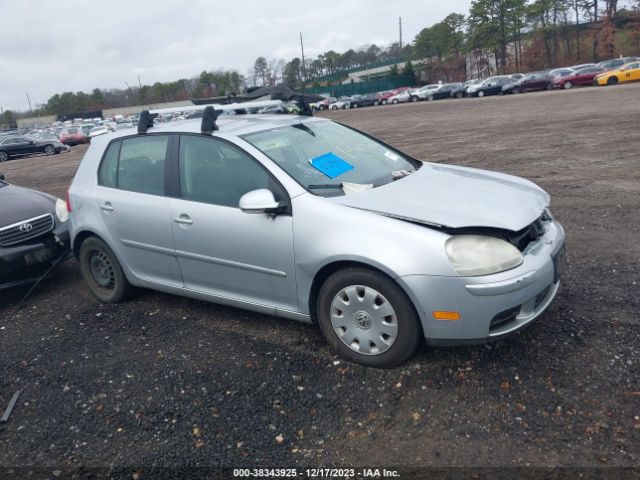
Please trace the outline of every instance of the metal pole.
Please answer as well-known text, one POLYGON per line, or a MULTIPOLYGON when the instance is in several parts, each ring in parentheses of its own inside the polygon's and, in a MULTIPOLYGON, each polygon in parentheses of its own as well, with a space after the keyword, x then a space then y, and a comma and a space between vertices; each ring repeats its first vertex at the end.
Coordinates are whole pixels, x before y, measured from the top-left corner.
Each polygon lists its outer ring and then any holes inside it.
POLYGON ((30 100, 28 93, 29 92, 25 92, 26 94, 26 95, 31 113, 33 116, 33 112, 30 100))
POLYGON ((302 33, 300 31, 301 54, 302 52, 302 66, 303 82, 303 86, 306 81, 306 70, 305 63, 304 50, 302 33))
POLYGON ((402 19, 403 18, 399 17, 399 45, 401 51, 402 49, 402 19))
POLYGON ((139 86, 140 90, 142 87, 140 77, 140 75, 138 75, 139 86))

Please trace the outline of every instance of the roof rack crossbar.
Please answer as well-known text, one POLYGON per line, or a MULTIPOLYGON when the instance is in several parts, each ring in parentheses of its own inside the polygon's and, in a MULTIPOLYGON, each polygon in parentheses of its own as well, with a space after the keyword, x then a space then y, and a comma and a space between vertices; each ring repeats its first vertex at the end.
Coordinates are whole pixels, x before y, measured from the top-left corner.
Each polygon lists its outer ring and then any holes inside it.
POLYGON ((229 111, 244 110, 248 108, 261 108, 270 106, 283 105, 284 102, 280 100, 266 100, 262 101, 237 102, 230 104, 220 104, 214 103, 198 105, 192 105, 180 107, 153 109, 149 110, 150 113, 155 114, 161 114, 180 113, 204 111, 206 107, 211 106, 217 111, 229 111))

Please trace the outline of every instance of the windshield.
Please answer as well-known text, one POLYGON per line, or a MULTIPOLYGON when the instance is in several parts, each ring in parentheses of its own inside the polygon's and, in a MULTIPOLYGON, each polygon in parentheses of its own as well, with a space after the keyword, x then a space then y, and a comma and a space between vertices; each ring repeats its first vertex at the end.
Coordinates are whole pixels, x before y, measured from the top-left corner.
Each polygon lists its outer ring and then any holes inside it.
POLYGON ((383 185, 412 172, 416 171, 420 163, 403 155, 360 133, 337 123, 326 121, 312 121, 244 135, 242 138, 264 153, 305 188, 316 194, 331 196, 343 194, 343 183, 363 185, 371 188, 383 185))

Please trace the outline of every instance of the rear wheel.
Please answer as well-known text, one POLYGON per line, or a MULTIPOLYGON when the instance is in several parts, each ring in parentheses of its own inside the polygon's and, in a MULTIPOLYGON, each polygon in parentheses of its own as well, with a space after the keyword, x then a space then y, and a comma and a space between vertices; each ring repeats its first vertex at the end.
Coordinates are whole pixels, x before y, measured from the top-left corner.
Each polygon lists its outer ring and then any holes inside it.
POLYGON ((358 104, 357 103, 353 103, 351 106, 354 108, 358 108, 358 104))
POLYGON ((392 102, 392 104, 398 104, 399 102, 397 99, 393 99, 392 102))
POLYGON ((389 102, 385 99, 383 99, 381 103, 383 105, 385 105, 389 102))
POLYGON ((618 84, 618 80, 619 81, 617 77, 613 76, 614 77, 610 77, 607 81, 607 85, 614 85, 618 84))
POLYGON ((548 85, 547 83, 546 90, 548 91, 553 90, 553 85, 554 84, 550 83, 548 85))
POLYGON ((395 282, 379 272, 363 268, 345 268, 334 273, 323 284, 319 293, 317 307, 317 316, 322 331, 329 344, 343 357, 351 361, 369 366, 389 368, 402 364, 412 356, 422 339, 422 332, 413 306, 407 296, 395 282))
POLYGON ((463 97, 463 93, 461 92, 457 92, 455 95, 456 98, 461 98, 463 97))
POLYGON ((3 162, 8 160, 8 154, 6 152, 2 151, 0 151, 0 162, 3 162))
POLYGON ((418 97, 416 96, 411 96, 410 98, 411 102, 416 102, 418 101, 418 97))
POLYGON ((482 91, 478 92, 478 97, 484 97, 484 93, 485 92, 482 91))
POLYGON ((378 100, 375 100, 373 103, 374 106, 378 106, 379 104, 378 100))
POLYGON ((435 96, 431 95, 428 97, 428 101, 434 101, 434 97, 435 96))
POLYGON ((117 303, 127 299, 134 293, 135 289, 128 281, 117 259, 111 250, 103 241, 96 237, 90 237, 81 244, 79 255, 79 261, 82 274, 92 293, 101 301, 105 303, 117 303))
POLYGON ((56 153, 55 148, 53 145, 46 145, 44 151, 46 155, 52 155, 56 153))

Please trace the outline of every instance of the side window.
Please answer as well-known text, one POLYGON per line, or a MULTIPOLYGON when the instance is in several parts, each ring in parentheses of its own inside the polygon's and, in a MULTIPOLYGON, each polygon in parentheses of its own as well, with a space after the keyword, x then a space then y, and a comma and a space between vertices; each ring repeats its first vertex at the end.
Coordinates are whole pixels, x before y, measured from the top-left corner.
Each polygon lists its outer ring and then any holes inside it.
POLYGON ((113 188, 117 188, 118 159, 121 143, 119 140, 110 144, 101 162, 98 174, 98 184, 102 186, 113 188))
POLYGON ((284 193, 279 185, 275 184, 265 169, 246 153, 221 141, 212 138, 184 135, 180 141, 180 149, 179 170, 182 199, 223 206, 238 208, 240 198, 246 193, 256 189, 267 188, 272 191, 278 200, 283 199, 284 193))
POLYGON ((150 135, 124 139, 121 146, 118 165, 117 184, 118 188, 125 190, 154 195, 164 195, 164 180, 165 162, 169 137, 162 135, 150 135))

